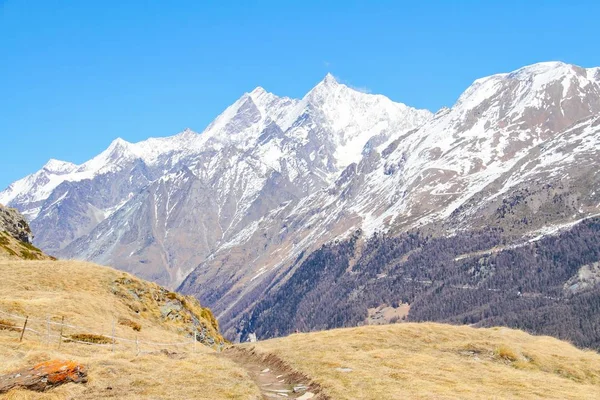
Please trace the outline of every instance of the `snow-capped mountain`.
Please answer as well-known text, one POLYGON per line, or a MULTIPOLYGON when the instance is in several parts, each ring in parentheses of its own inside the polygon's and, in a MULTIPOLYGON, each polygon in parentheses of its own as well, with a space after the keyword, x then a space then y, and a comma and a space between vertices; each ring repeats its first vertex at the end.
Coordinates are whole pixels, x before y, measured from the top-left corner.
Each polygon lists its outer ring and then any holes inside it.
POLYGON ((377 148, 399 133, 416 128, 432 115, 427 111, 413 109, 380 96, 361 93, 337 82, 333 76, 328 75, 301 100, 275 96, 259 87, 243 96, 228 108, 200 135, 188 130, 172 137, 151 139, 138 143, 130 143, 118 138, 101 154, 80 166, 52 160, 41 170, 13 184, 0 195, 0 201, 21 209, 32 222, 32 227, 37 234, 35 243, 57 256, 82 258, 112 265, 175 287, 199 264, 222 249, 229 249, 249 235, 262 219, 285 204, 293 204, 331 184, 342 169, 361 158, 366 145, 377 148))
POLYGON ((214 307, 224 321, 232 321, 269 287, 265 282, 279 282, 281 270, 287 271, 311 250, 334 238, 347 237, 360 227, 367 236, 377 231, 399 232, 417 227, 438 234, 481 226, 498 225, 513 235, 534 234, 545 227, 572 221, 600 212, 599 181, 588 176, 596 168, 600 149, 594 146, 598 132, 596 118, 600 112, 600 69, 585 69, 562 63, 543 63, 526 67, 509 74, 501 74, 477 80, 465 92, 451 109, 442 109, 417 129, 399 132, 376 149, 364 148, 360 161, 351 163, 338 175, 333 183, 293 204, 287 204, 259 221, 254 235, 242 238, 243 246, 261 249, 257 252, 236 254, 237 270, 254 271, 248 283, 236 274, 223 281, 217 270, 231 263, 229 253, 216 253, 188 276, 181 289, 198 295, 214 307), (580 176, 579 185, 586 194, 576 197, 578 213, 554 210, 555 197, 575 189, 558 189, 560 183, 531 199, 536 208, 527 211, 536 221, 522 225, 523 212, 497 219, 495 210, 521 186, 530 184, 539 187, 569 176, 580 176), (521 168, 524 162, 541 173, 532 184, 533 170, 521 168), (568 157, 559 155, 567 149, 574 151, 568 157), (238 278, 245 284, 227 286, 238 278))
POLYGON ((300 100, 276 96, 259 87, 243 95, 200 134, 187 130, 175 136, 130 143, 117 138, 105 152, 80 166, 52 160, 41 170, 15 183, 0 194, 0 202, 20 209, 31 221, 37 246, 54 255, 88 259, 123 269, 194 294, 218 313, 226 329, 233 330, 237 318, 260 298, 265 290, 274 290, 312 250, 329 241, 349 236, 359 228, 368 235, 377 231, 399 232, 419 227, 435 234, 496 224, 517 235, 534 233, 600 212, 598 167, 600 98, 600 68, 587 69, 552 61, 476 80, 460 97, 453 107, 433 114, 396 103, 383 96, 362 93, 337 82, 330 74, 300 100), (524 206, 535 221, 522 222, 525 212, 517 209, 524 206))
POLYGON ((385 150, 380 161, 372 165, 363 182, 359 182, 353 190, 357 192, 351 203, 351 209, 365 218, 364 228, 371 232, 385 225, 418 225, 445 218, 468 199, 508 171, 536 146, 556 138, 566 129, 579 120, 598 114, 600 110, 600 69, 585 69, 562 63, 542 63, 523 68, 510 74, 501 74, 477 80, 461 95, 454 107, 440 111, 417 131, 398 141, 385 150))

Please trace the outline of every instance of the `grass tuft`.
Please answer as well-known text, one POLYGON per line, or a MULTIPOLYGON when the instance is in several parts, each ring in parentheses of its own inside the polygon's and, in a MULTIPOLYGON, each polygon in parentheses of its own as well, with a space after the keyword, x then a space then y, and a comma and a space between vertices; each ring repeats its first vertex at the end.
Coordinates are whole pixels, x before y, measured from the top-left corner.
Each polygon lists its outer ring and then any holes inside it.
POLYGON ((73 341, 77 341, 82 342, 94 344, 109 344, 113 342, 112 339, 102 335, 91 334, 85 333, 81 333, 77 334, 73 334, 68 337, 68 339, 65 339, 65 342, 73 341))
POLYGON ((504 344, 496 348, 495 352, 494 352, 497 357, 506 361, 510 362, 514 362, 519 360, 519 356, 517 352, 516 352, 505 344, 504 344))
POLYGON ((4 319, 0 319, 0 330, 13 331, 20 331, 21 329, 16 327, 15 323, 12 321, 4 319))
POLYGON ((127 318, 122 317, 120 318, 119 319, 119 324, 123 326, 127 326, 131 328, 136 332, 140 332, 142 328, 141 324, 138 323, 132 320, 127 318))

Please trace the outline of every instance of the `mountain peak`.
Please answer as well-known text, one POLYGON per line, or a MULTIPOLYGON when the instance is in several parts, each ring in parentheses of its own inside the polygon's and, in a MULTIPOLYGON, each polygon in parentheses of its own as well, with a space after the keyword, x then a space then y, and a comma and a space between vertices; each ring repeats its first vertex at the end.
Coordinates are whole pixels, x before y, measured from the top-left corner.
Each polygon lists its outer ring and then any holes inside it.
POLYGON ((267 92, 263 87, 259 86, 243 97, 248 97, 258 106, 264 103, 267 104, 271 101, 277 97, 271 93, 267 92))
POLYGON ((185 128, 185 129, 175 136, 188 136, 197 135, 197 133, 190 128, 188 127, 185 128))
POLYGON ((523 67, 509 73, 501 73, 478 79, 462 94, 457 103, 468 108, 473 108, 493 97, 498 97, 500 93, 509 91, 513 93, 512 97, 504 99, 503 108, 507 109, 509 104, 519 104, 521 109, 525 107, 531 107, 538 108, 542 106, 543 100, 552 94, 547 89, 555 85, 562 86, 561 98, 566 98, 570 95, 585 96, 584 92, 589 90, 590 84, 597 85, 596 69, 592 68, 588 69, 558 61, 550 62, 541 62, 523 67))
POLYGON ((576 74, 578 70, 584 70, 581 68, 573 65, 558 61, 553 61, 549 62, 542 62, 526 66, 518 69, 508 74, 505 74, 508 78, 513 79, 525 80, 531 77, 543 77, 549 80, 554 80, 569 75, 576 74))
POLYGON ((73 171, 77 167, 75 164, 68 162, 55 159, 50 159, 42 168, 50 172, 59 174, 62 173, 68 173, 73 171))
POLYGON ((323 80, 322 80, 305 95, 305 98, 310 99, 313 101, 321 102, 324 99, 329 97, 333 93, 343 89, 348 87, 347 86, 340 84, 336 79, 331 73, 327 73, 323 80))
POLYGON ((249 93, 252 96, 259 96, 264 94, 268 92, 263 88, 264 87, 258 86, 249 93))
POLYGON ((253 90, 249 93, 248 93, 243 97, 249 97, 256 106, 264 113, 268 112, 268 109, 274 107, 276 108, 275 103, 287 99, 285 98, 281 98, 274 94, 267 91, 262 87, 258 86, 253 90))
POLYGON ((110 148, 121 147, 125 147, 131 144, 131 143, 119 137, 112 141, 109 147, 110 148))
POLYGON ((326 85, 337 85, 338 83, 337 79, 330 73, 327 73, 325 77, 322 82, 326 85))

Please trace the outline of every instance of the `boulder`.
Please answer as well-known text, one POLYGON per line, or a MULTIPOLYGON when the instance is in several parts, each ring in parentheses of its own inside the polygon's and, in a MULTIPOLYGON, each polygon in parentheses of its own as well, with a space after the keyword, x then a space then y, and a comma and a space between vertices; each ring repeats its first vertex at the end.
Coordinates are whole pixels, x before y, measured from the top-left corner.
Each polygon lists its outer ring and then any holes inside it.
POLYGON ((6 393, 12 389, 21 388, 42 392, 53 387, 68 383, 87 383, 87 369, 82 365, 73 361, 63 361, 53 360, 38 364, 29 368, 20 369, 4 375, 0 375, 0 393, 6 393))

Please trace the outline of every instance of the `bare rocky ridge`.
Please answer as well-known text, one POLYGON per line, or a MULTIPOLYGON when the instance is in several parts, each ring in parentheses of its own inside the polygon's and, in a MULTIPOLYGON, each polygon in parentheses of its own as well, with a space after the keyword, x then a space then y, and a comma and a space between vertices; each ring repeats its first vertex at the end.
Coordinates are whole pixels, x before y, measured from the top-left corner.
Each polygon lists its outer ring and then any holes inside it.
POLYGON ((48 256, 31 244, 32 235, 31 230, 26 220, 16 209, 4 207, 0 203, 0 259, 21 259, 38 260, 53 259, 53 257, 48 256))
POLYGON ((0 204, 0 232, 6 232, 15 239, 26 243, 30 243, 32 238, 31 230, 25 218, 15 209, 5 207, 0 204))
POLYGON ((514 72, 478 79, 463 93, 453 107, 433 114, 395 103, 382 96, 363 94, 338 83, 330 74, 301 100, 275 96, 260 87, 244 95, 226 110, 200 135, 188 130, 172 137, 152 139, 134 144, 118 139, 101 155, 80 166, 53 160, 42 169, 0 192, 0 200, 24 212, 37 234, 35 244, 54 255, 87 259, 122 269, 195 295, 216 311, 229 337, 234 337, 239 316, 250 310, 267 289, 276 290, 311 251, 336 238, 347 238, 360 228, 367 237, 378 230, 397 233, 418 227, 440 234, 490 224, 510 229, 512 235, 534 234, 599 212, 597 167, 600 102, 600 70, 553 62, 528 66, 514 72), (496 218, 504 201, 519 202, 523 208, 496 218), (533 210, 533 221, 522 222, 524 215, 533 210))

